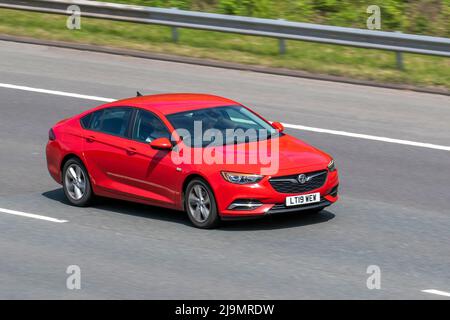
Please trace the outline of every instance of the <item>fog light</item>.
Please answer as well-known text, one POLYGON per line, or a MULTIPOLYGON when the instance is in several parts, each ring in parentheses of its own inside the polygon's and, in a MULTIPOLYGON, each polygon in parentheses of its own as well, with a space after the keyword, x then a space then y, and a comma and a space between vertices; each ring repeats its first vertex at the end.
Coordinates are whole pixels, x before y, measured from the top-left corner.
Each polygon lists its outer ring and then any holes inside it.
POLYGON ((336 185, 330 192, 329 195, 334 196, 332 197, 336 197, 338 193, 338 186, 340 185, 336 185))
POLYGON ((248 200, 242 199, 244 200, 237 200, 232 203, 228 208, 230 210, 253 210, 263 205, 262 204, 260 201, 256 200, 248 200))

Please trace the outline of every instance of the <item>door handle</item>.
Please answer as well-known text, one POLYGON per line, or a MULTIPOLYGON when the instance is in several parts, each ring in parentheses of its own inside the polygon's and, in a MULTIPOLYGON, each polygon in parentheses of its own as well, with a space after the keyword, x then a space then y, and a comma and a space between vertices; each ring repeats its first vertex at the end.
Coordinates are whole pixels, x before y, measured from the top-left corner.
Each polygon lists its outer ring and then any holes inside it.
POLYGON ((95 136, 88 136, 87 138, 86 136, 86 141, 90 143, 94 142, 95 140, 95 136))
POLYGON ((129 148, 127 148, 126 151, 128 155, 132 155, 136 154, 136 149, 131 147, 129 148))

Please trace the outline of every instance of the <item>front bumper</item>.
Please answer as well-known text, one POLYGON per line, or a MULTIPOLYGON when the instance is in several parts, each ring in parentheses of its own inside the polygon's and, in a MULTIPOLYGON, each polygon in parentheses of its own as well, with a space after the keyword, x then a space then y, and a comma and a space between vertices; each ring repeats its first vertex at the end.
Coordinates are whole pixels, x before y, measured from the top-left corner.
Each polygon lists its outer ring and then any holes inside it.
POLYGON ((274 205, 271 209, 264 214, 269 215, 283 213, 295 212, 302 211, 320 209, 324 208, 334 203, 330 201, 323 197, 320 202, 306 205, 293 206, 289 206, 289 207, 284 204, 278 204, 274 205))
POLYGON ((337 170, 328 173, 326 180, 322 186, 316 189, 301 193, 285 193, 277 192, 272 186, 269 181, 270 177, 266 177, 260 182, 256 184, 246 185, 236 185, 223 180, 219 184, 215 189, 215 194, 220 215, 225 218, 233 218, 259 216, 323 208, 332 204, 338 200, 337 190, 339 182, 337 170), (321 198, 320 202, 307 205, 292 206, 285 206, 286 197, 290 196, 313 193, 320 192, 321 198), (233 203, 247 201, 261 204, 256 207, 247 210, 243 208, 236 209, 232 209, 233 203))

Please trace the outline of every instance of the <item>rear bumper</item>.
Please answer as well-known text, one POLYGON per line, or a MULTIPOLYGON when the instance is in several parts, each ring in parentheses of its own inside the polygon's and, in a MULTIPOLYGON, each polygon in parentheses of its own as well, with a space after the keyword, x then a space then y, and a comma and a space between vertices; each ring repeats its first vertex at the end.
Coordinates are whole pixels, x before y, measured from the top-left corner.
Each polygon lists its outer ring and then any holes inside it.
POLYGON ((49 141, 46 146, 46 156, 47 166, 49 173, 54 180, 58 183, 60 184, 62 183, 61 174, 61 169, 60 167, 62 158, 59 143, 55 141, 49 141))

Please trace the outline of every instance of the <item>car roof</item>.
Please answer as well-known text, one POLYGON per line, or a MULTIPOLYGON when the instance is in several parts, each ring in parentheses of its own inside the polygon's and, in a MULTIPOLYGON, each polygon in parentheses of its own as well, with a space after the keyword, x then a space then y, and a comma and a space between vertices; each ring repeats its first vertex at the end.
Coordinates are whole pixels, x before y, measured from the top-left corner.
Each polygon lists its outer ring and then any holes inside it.
POLYGON ((114 106, 124 106, 139 107, 151 111, 155 111, 165 115, 186 111, 214 107, 236 105, 240 105, 240 104, 232 100, 218 96, 206 94, 186 93, 173 93, 171 94, 161 94, 141 96, 120 100, 104 105, 109 107, 114 106))

